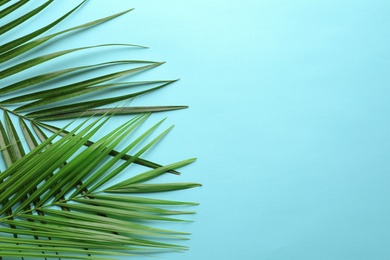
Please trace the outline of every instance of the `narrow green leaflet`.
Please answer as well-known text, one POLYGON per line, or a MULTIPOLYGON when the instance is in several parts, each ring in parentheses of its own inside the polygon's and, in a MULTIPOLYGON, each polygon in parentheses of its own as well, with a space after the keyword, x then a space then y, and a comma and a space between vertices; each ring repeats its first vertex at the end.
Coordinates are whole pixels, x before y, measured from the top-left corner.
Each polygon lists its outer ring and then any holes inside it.
MULTIPOLYGON (((30 150, 31 150, 38 146, 38 143, 32 132, 25 122, 22 118, 19 118, 19 123, 24 136, 30 150)), ((46 137, 45 139, 47 139, 46 137)))
POLYGON ((125 115, 156 112, 163 112, 188 108, 188 106, 144 106, 140 107, 124 107, 93 109, 84 110, 84 111, 61 114, 57 114, 50 116, 45 116, 36 118, 42 121, 47 121, 67 119, 81 117, 95 116, 99 116, 104 114, 125 115))
MULTIPOLYGON (((92 93, 96 95, 98 91, 108 90, 109 89, 113 91, 117 88, 121 88, 121 89, 134 87, 134 85, 138 85, 138 83, 134 83, 131 82, 127 83, 121 83, 105 84, 91 87, 85 88, 81 90, 75 91, 72 93, 61 95, 57 95, 54 97, 50 98, 46 98, 21 106, 15 110, 19 112, 24 111, 28 111, 39 108, 44 107, 53 103, 69 99, 78 97, 83 95, 92 94, 92 93)), ((52 91, 55 92, 55 90, 52 91)))
POLYGON ((147 198, 130 196, 112 195, 103 195, 92 193, 88 193, 88 196, 94 198, 104 200, 120 201, 134 203, 148 204, 163 205, 178 205, 191 206, 198 205, 198 203, 192 202, 183 202, 166 200, 147 198))
MULTIPOLYGON (((60 106, 37 111, 26 114, 26 117, 37 118, 47 116, 60 115, 64 113, 68 113, 79 112, 88 110, 106 105, 115 103, 120 101, 127 100, 134 98, 138 96, 152 92, 162 88, 170 84, 175 81, 169 81, 171 82, 163 83, 156 87, 150 88, 146 90, 141 91, 125 95, 114 97, 101 99, 90 101, 75 103, 71 105, 60 106), (62 111, 59 114, 58 111, 62 111)), ((18 111, 18 109, 15 110, 18 111)))
POLYGON ((50 0, 45 3, 31 11, 20 17, 0 27, 0 35, 1 35, 13 29, 22 23, 26 21, 37 14, 44 9, 54 1, 55 0, 50 0))
MULTIPOLYGON (((122 61, 115 61, 95 64, 89 65, 70 68, 43 74, 25 79, 7 86, 0 88, 0 94, 4 94, 15 91, 19 90, 49 81, 75 72, 83 71, 88 71, 89 69, 93 69, 106 66, 123 64, 144 63, 153 63, 148 61, 127 60, 122 61)), ((17 99, 16 102, 12 102, 11 100, 5 100, 1 102, 2 104, 9 103, 14 103, 21 102, 20 99, 17 99)), ((28 96, 30 94, 25 94, 24 97, 28 96)), ((30 98, 29 100, 34 100, 30 98)), ((121 75, 119 76, 125 76, 121 75)))
POLYGON ((0 11, 0 19, 11 13, 16 10, 20 7, 28 2, 28 0, 22 0, 18 2, 17 2, 6 8, 0 11))
POLYGON ((15 156, 14 161, 15 162, 21 158, 25 155, 24 149, 22 145, 21 141, 16 130, 12 121, 7 112, 5 110, 4 115, 4 117, 7 130, 10 140, 10 146, 12 147, 15 156))
POLYGON ((0 0, 0 6, 1 6, 9 2, 10 1, 12 0, 0 0))
POLYGON ((9 140, 5 129, 2 122, 0 120, 0 147, 2 155, 3 160, 7 167, 10 167, 13 163, 14 162, 13 158, 15 158, 14 152, 11 145, 9 140))
POLYGON ((102 44, 98 45, 90 46, 70 49, 48 54, 28 60, 8 68, 4 70, 0 71, 0 79, 2 79, 13 75, 21 72, 27 69, 48 61, 59 57, 67 54, 83 50, 91 49, 95 48, 113 46, 136 47, 141 47, 141 46, 129 44, 102 44))
POLYGON ((189 183, 185 182, 187 183, 175 183, 153 184, 133 184, 120 187, 113 188, 109 188, 103 191, 110 193, 142 193, 161 192, 172 191, 192 188, 201 186, 201 184, 197 183, 189 183))
POLYGON ((190 211, 178 211, 168 210, 160 208, 148 206, 132 203, 113 201, 94 199, 93 200, 89 199, 73 198, 71 201, 87 204, 112 208, 127 210, 142 212, 148 212, 161 215, 174 215, 189 214, 193 214, 196 212, 190 211))
MULTIPOLYGON (((133 69, 118 72, 79 82, 60 87, 54 88, 47 90, 31 93, 32 94, 23 95, 3 101, 0 104, 11 104, 40 99, 34 103, 30 103, 29 106, 39 106, 40 103, 45 104, 50 104, 56 101, 50 102, 49 100, 55 99, 57 101, 67 99, 81 95, 79 94, 75 94, 81 91, 92 91, 87 89, 95 85, 118 78, 136 73, 153 68, 159 65, 153 64, 152 65, 144 66, 133 69), (60 99, 58 99, 65 95, 67 96, 60 99)), ((107 87, 139 86, 153 84, 166 83, 171 81, 145 81, 143 82, 126 82, 103 85, 107 87)), ((17 110, 22 111, 28 109, 28 108, 21 107, 17 110)), ((102 85, 99 85, 98 88, 102 88, 102 85)))
POLYGON ((111 187, 111 189, 114 188, 118 188, 126 186, 133 184, 144 182, 157 177, 165 173, 169 170, 176 169, 184 166, 194 162, 197 159, 193 158, 186 160, 182 161, 168 165, 157 168, 130 178, 111 187))

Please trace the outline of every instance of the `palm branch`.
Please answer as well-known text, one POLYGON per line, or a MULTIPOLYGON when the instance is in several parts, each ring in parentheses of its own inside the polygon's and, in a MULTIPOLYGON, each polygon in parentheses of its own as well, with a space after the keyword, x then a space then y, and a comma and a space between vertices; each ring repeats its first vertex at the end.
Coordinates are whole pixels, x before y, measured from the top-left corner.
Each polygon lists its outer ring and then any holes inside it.
POLYGON ((42 11, 55 5, 53 0, 47 1, 33 9, 29 1, 16 1, 0 0, 0 20, 8 20, 0 28, 1 41, 0 46, 0 108, 4 114, 4 121, 0 123, 0 147, 5 169, 0 174, 0 257, 31 257, 67 259, 114 259, 118 256, 129 256, 166 250, 183 250, 187 248, 165 240, 184 239, 187 233, 157 228, 149 225, 155 221, 184 221, 171 215, 192 214, 192 211, 175 210, 166 208, 196 205, 192 202, 181 202, 142 197, 136 194, 171 191, 201 186, 196 183, 157 183, 152 180, 166 173, 177 173, 176 169, 192 163, 195 159, 189 159, 173 163, 165 166, 143 159, 142 155, 167 134, 172 126, 153 138, 153 134, 163 121, 158 122, 138 136, 133 138, 125 148, 117 149, 118 145, 133 136, 152 112, 182 109, 186 106, 156 106, 134 107, 117 104, 155 91, 171 84, 175 80, 121 81, 141 72, 160 66, 161 62, 142 60, 113 60, 96 64, 89 64, 26 76, 26 70, 71 53, 81 53, 86 50, 104 51, 104 48, 143 48, 132 44, 104 44, 80 47, 34 56, 34 52, 55 43, 55 38, 93 27, 128 13, 129 10, 50 34, 48 32, 84 5, 84 1, 49 24, 20 37, 12 38, 12 32, 27 23, 30 18, 40 15, 42 11), (137 114, 96 141, 92 141, 94 135, 114 116, 123 114, 137 114), (133 163, 150 168, 115 184, 115 178, 133 163), (104 74, 98 71, 102 68, 122 66, 126 69, 104 74), (58 127, 47 122, 56 120, 67 122, 65 127, 58 127), (100 99, 93 98, 96 93, 107 94, 108 89, 110 96, 100 99), (111 95, 117 89, 126 89, 127 94, 111 95), (13 17, 17 10, 26 12, 22 15, 13 17), (97 77, 87 78, 92 70, 97 77), (136 87, 143 90, 130 91, 136 87))

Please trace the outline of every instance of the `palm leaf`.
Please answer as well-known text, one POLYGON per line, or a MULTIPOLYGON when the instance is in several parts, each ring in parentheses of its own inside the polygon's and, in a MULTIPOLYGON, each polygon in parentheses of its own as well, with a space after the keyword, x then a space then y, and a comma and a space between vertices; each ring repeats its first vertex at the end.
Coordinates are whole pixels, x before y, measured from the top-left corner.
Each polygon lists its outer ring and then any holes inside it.
POLYGON ((88 50, 104 52, 109 49, 121 47, 144 47, 137 44, 121 43, 109 43, 78 47, 35 56, 34 52, 55 44, 55 38, 96 26, 128 13, 131 9, 63 30, 44 35, 71 17, 86 1, 81 1, 70 10, 42 27, 16 38, 10 36, 33 17, 39 17, 44 9, 54 10, 56 2, 49 0, 36 7, 32 1, 16 1, 0 0, 1 35, 0 50, 0 109, 4 111, 4 120, 0 122, 0 147, 4 170, 0 174, 0 257, 27 257, 73 259, 114 259, 118 257, 160 252, 164 250, 182 251, 187 248, 170 241, 186 239, 189 233, 151 227, 151 223, 162 221, 188 222, 177 215, 193 214, 193 211, 178 209, 183 206, 194 206, 198 203, 165 200, 128 195, 132 193, 160 192, 199 187, 198 183, 150 183, 165 173, 178 173, 176 169, 192 163, 196 159, 189 159, 167 165, 163 165, 143 159, 143 155, 170 132, 171 127, 155 135, 164 120, 158 122, 137 136, 149 113, 181 109, 187 106, 150 105, 133 107, 120 104, 171 85, 175 80, 148 80, 140 81, 128 80, 135 75, 164 64, 157 61, 123 59, 83 65, 42 72, 32 76, 25 76, 31 67, 39 68, 48 62, 69 54, 78 55, 88 50), (139 114, 132 117, 96 141, 92 141, 97 132, 101 131, 112 116, 139 114), (129 176, 124 181, 118 182, 117 177, 125 173, 134 163, 150 168, 138 174, 129 176), (60 128, 42 121, 72 120, 60 128), (102 75, 101 70, 109 68, 116 71, 102 75), (127 91, 125 95, 115 95, 116 90, 127 91), (130 139, 130 143, 121 149, 116 148, 130 139), (95 94, 105 94, 104 98, 97 99, 95 94), (90 72, 98 76, 88 78, 90 72))
MULTIPOLYGON (((100 100, 94 100, 76 103, 71 99, 87 95, 93 92, 101 92, 107 89, 99 84, 146 70, 162 64, 161 62, 143 61, 110 61, 98 64, 92 64, 58 70, 27 78, 19 77, 18 81, 1 87, 1 80, 0 81, 0 94, 6 94, 11 97, 0 99, 0 108, 32 122, 37 122, 45 120, 78 118, 82 115, 90 115, 94 113, 94 109, 128 99, 151 92, 147 90, 143 92, 129 94, 124 97, 111 97, 100 100), (149 63, 150 65, 133 68, 105 75, 64 86, 51 86, 49 90, 38 90, 54 79, 60 79, 65 76, 72 77, 74 72, 85 74, 91 70, 96 70, 103 66, 109 67, 119 65, 130 65, 138 63, 149 63), (23 101, 23 105, 19 107, 20 111, 7 109, 10 105, 20 104, 23 101), (35 111, 26 114, 22 112, 29 108, 34 108, 35 111), (56 105, 59 101, 68 105, 56 105)), ((56 25, 72 14, 84 1, 58 20, 36 31, 5 43, 0 46, 0 62, 5 62, 8 58, 23 54, 28 55, 30 51, 42 45, 48 45, 54 37, 77 30, 86 29, 103 23, 127 13, 132 9, 77 26, 36 39, 34 38, 56 25)), ((87 49, 105 46, 116 46, 112 44, 103 44, 103 45, 80 47, 51 53, 38 57, 34 57, 15 65, 10 66, 4 65, 0 75, 1 79, 8 79, 11 75, 23 73, 27 69, 66 54, 87 49)), ((127 107, 121 110, 120 114, 132 114, 140 112, 154 112, 174 110, 185 108, 187 106, 147 106, 143 107, 127 107)), ((46 3, 26 14, 23 19, 36 15, 53 1, 47 1, 46 3)), ((106 84, 110 86, 136 85, 136 82, 118 82, 114 84, 106 84)), ((137 162, 142 160, 144 165, 155 167, 159 165, 140 158, 137 162)), ((97 112, 96 116, 119 107, 116 105, 112 107, 106 107, 104 112, 97 112)), ((116 44, 123 46, 137 46, 132 44, 116 44)), ((16 24, 10 27, 11 33, 17 26, 16 24)), ((148 83, 156 83, 160 81, 155 80, 148 83)), ((165 81, 169 83, 174 81, 165 81)))
MULTIPOLYGON (((151 204, 170 205, 195 205, 192 203, 167 201, 149 198, 105 195, 106 192, 121 192, 135 183, 140 184, 155 178, 167 170, 185 166, 195 160, 190 159, 164 166, 155 170, 144 172, 106 189, 100 189, 102 179, 111 180, 131 164, 127 161, 117 168, 112 167, 119 159, 121 154, 102 164, 105 158, 109 159, 109 150, 113 149, 144 122, 147 116, 139 116, 121 125, 87 148, 82 150, 83 145, 109 120, 102 117, 89 123, 85 121, 82 127, 76 127, 77 131, 71 131, 65 136, 53 142, 54 138, 48 139, 34 148, 31 152, 20 158, 0 175, 3 181, 0 185, 1 194, 0 201, 3 206, 0 211, 0 224, 7 225, 13 228, 0 227, 0 232, 14 234, 16 238, 20 236, 31 236, 34 242, 24 241, 22 246, 8 245, 8 240, 3 240, 0 236, 0 250, 5 252, 4 256, 10 256, 14 252, 26 250, 26 256, 34 256, 29 253, 35 249, 31 246, 37 244, 37 238, 50 237, 51 243, 57 240, 64 241, 64 244, 59 243, 53 250, 63 258, 70 258, 64 253, 71 249, 66 246, 66 242, 76 242, 88 249, 89 243, 106 243, 109 247, 104 251, 87 251, 96 255, 109 254, 110 247, 119 247, 127 245, 122 251, 128 254, 136 254, 145 247, 176 250, 181 250, 186 248, 177 245, 160 242, 162 238, 181 239, 171 234, 184 234, 173 231, 155 229, 139 223, 146 223, 150 221, 183 221, 179 219, 163 215, 173 215, 192 214, 192 211, 170 210, 149 205, 151 204), (126 225, 130 230, 123 229, 124 220, 128 221, 126 225), (69 221, 70 217, 80 222, 69 221), (74 157, 77 150, 81 150, 78 155, 74 157), (7 246, 1 247, 2 243, 6 242, 7 246), (102 226, 102 221, 109 226, 102 226), (96 187, 92 188, 93 183, 96 187)), ((152 133, 162 123, 159 122, 143 134, 121 152, 123 154, 152 133)), ((144 147, 140 149, 139 154, 148 149, 165 135, 171 129, 169 128, 144 147)), ((47 248, 42 239, 42 249, 47 248)), ((171 185, 167 185, 165 189, 171 189, 171 185)), ((8 131, 14 131, 11 126, 8 131)), ((80 253, 76 250, 69 252, 80 253)), ((58 131, 56 137, 62 132, 58 131)), ((191 187, 199 185, 194 183, 191 187)), ((29 137, 33 133, 28 132, 29 137)), ((113 251, 112 256, 117 255, 113 251)))

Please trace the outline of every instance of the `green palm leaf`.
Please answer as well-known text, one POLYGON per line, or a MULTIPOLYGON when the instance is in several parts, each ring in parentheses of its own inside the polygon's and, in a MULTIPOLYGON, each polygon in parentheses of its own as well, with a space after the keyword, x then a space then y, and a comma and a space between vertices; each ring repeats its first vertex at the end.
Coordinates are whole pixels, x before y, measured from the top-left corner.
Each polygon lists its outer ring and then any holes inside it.
MULTIPOLYGON (((150 205, 197 205, 189 202, 175 202, 148 198, 125 196, 111 196, 106 192, 116 192, 127 193, 122 189, 128 189, 134 185, 138 185, 155 178, 171 169, 175 169, 193 163, 193 158, 165 166, 133 176, 124 181, 106 189, 101 189, 101 185, 111 180, 132 163, 125 161, 119 166, 115 166, 120 157, 150 135, 162 122, 156 124, 138 138, 111 160, 109 153, 146 120, 147 116, 138 116, 121 125, 83 151, 84 144, 109 120, 101 117, 88 124, 87 120, 63 137, 53 142, 61 131, 37 146, 37 142, 30 131, 24 131, 34 149, 25 155, 20 150, 13 154, 23 154, 20 158, 0 174, 3 181, 0 185, 1 195, 0 225, 9 225, 10 228, 0 227, 0 232, 13 234, 17 240, 20 236, 31 236, 31 241, 24 239, 22 245, 14 244, 9 245, 9 239, 3 240, 0 235, 0 249, 3 256, 19 255, 18 251, 26 252, 26 256, 34 256, 31 252, 48 248, 43 239, 40 247, 36 247, 38 238, 49 237, 51 242, 59 240, 65 244, 58 243, 53 250, 63 258, 72 258, 64 252, 81 253, 77 250, 72 251, 66 244, 76 242, 88 249, 90 243, 107 243, 108 247, 105 251, 88 250, 88 254, 109 254, 111 248, 120 248, 129 255, 137 254, 145 248, 184 250, 182 246, 160 242, 162 238, 169 239, 182 239, 172 235, 185 233, 152 228, 139 223, 145 223, 151 221, 182 221, 184 220, 165 216, 172 215, 193 214, 193 211, 170 210, 150 205), (78 221, 69 221, 69 217, 78 221), (103 159, 109 159, 105 164, 103 159), (78 150, 82 150, 76 155, 78 150)), ((164 136, 172 128, 168 128, 136 153, 141 154, 164 136)), ((6 151, 18 150, 17 136, 12 136, 6 143, 6 151)), ((6 121, 9 129, 1 131, 11 137, 15 127, 9 117, 6 121)), ((190 185, 176 184, 175 188, 188 188, 200 185, 195 183, 190 185)), ((172 190, 172 184, 168 184, 164 190, 172 190)), ((125 254, 117 254, 113 251, 112 256, 125 254)), ((155 186, 159 184, 143 184, 155 186)), ((10 157, 12 162, 15 155, 10 157)))
POLYGON ((170 241, 187 239, 189 233, 151 227, 151 223, 162 221, 188 222, 180 216, 195 213, 179 208, 197 205, 193 202, 172 201, 134 195, 129 193, 151 193, 199 187, 199 183, 156 183, 155 179, 164 174, 171 173, 179 174, 176 170, 191 163, 196 159, 188 159, 163 166, 163 165, 140 158, 171 131, 172 126, 156 135, 164 120, 158 122, 145 131, 141 129, 151 112, 157 112, 182 109, 187 106, 126 106, 120 103, 151 93, 175 82, 175 80, 156 80, 136 81, 128 80, 133 76, 161 65, 162 62, 142 60, 115 60, 54 70, 27 77, 26 71, 68 54, 76 55, 88 50, 106 52, 103 48, 142 47, 138 45, 125 43, 111 43, 79 47, 33 56, 34 51, 55 44, 54 38, 93 27, 128 13, 131 9, 80 25, 46 35, 45 33, 71 17, 86 1, 81 1, 73 8, 45 26, 14 39, 10 35, 32 17, 39 17, 42 10, 55 8, 55 1, 49 0, 36 7, 31 1, 18 1, 0 0, 1 35, 0 50, 0 109, 4 111, 3 119, 0 123, 0 139, 1 159, 5 168, 0 174, 0 259, 9 257, 26 258, 30 257, 68 259, 116 259, 121 256, 129 257, 134 255, 154 253, 167 250, 180 251, 187 248, 170 241), (97 132, 101 131, 112 116, 139 114, 132 117, 96 141, 92 141, 97 132), (119 175, 124 175, 134 163, 150 168, 138 174, 133 174, 120 182, 116 181, 119 175), (43 121, 71 120, 62 129, 43 121), (116 69, 108 74, 103 74, 99 71, 105 68, 116 69), (126 91, 126 94, 115 95, 116 90, 126 91), (96 98, 96 94, 104 94, 105 98, 96 98), (98 76, 89 78, 91 72, 98 76), (24 14, 17 17, 16 12, 24 14))

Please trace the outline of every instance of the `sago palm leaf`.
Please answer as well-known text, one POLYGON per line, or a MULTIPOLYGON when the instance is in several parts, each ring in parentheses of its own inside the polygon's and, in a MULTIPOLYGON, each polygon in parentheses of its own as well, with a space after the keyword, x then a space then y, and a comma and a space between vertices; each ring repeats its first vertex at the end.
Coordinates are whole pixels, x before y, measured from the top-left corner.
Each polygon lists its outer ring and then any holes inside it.
POLYGON ((42 2, 38 7, 27 1, 14 1, 0 0, 1 37, 0 48, 0 107, 4 112, 4 121, 0 122, 0 147, 5 169, 0 175, 0 257, 28 257, 68 259, 114 259, 118 256, 129 256, 165 250, 182 250, 186 248, 165 241, 175 239, 185 239, 187 233, 150 227, 147 223, 155 221, 183 221, 173 215, 192 214, 192 211, 175 210, 171 207, 191 206, 195 203, 145 198, 135 194, 171 191, 201 186, 196 183, 157 183, 149 181, 167 172, 178 173, 174 170, 191 163, 196 159, 189 159, 163 166, 140 157, 168 133, 171 128, 152 138, 152 134, 163 121, 156 124, 131 141, 125 148, 117 151, 117 146, 127 140, 129 135, 134 133, 147 118, 147 113, 136 116, 114 129, 96 142, 90 140, 114 114, 134 114, 182 109, 186 106, 159 106, 129 107, 119 103, 158 90, 174 82, 174 80, 118 81, 159 66, 161 62, 142 60, 112 60, 95 64, 88 64, 25 76, 27 70, 71 53, 81 53, 87 50, 106 51, 102 48, 143 48, 139 45, 111 43, 73 48, 35 56, 31 54, 55 43, 53 39, 77 31, 87 29, 128 13, 129 10, 64 30, 46 34, 82 6, 85 0, 71 10, 45 26, 20 37, 13 38, 13 32, 27 23, 30 18, 40 15, 42 11, 56 4, 53 0, 42 2), (149 167, 146 171, 115 184, 115 178, 133 163, 149 167), (61 129, 44 121, 75 119, 61 129), (100 69, 109 67, 126 67, 115 72, 101 74, 100 69), (117 90, 127 90, 128 94, 110 95, 117 90), (101 99, 93 98, 98 93, 111 94, 101 99), (91 71, 97 76, 88 78, 91 71), (16 11, 25 13, 15 16, 16 11), (89 117, 82 122, 80 117, 89 117))

